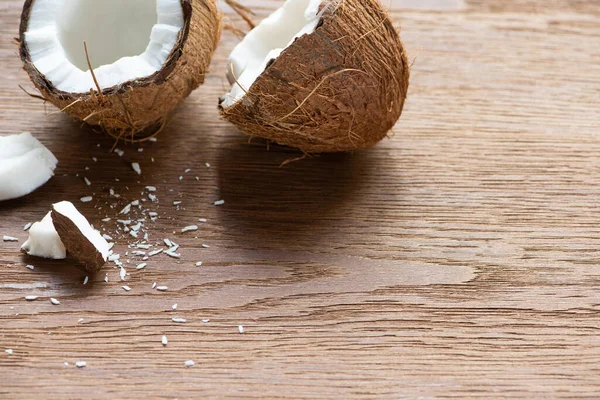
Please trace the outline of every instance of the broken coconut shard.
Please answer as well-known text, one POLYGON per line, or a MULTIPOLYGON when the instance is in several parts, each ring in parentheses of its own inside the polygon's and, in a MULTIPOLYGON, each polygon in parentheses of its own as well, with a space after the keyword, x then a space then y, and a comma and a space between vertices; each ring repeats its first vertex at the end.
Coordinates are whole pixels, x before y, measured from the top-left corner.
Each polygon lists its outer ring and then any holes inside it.
POLYGON ((28 132, 22 134, 0 137, 0 201, 19 198, 29 194, 46 183, 54 174, 58 161, 52 153, 28 132))
POLYGON ((169 113, 203 82, 221 33, 221 17, 214 0, 71 0, 67 1, 47 0, 25 0, 20 27, 20 54, 26 71, 42 97, 73 117, 103 128, 112 135, 137 134, 148 128, 158 129, 164 124, 169 113))
POLYGON ((229 59, 228 78, 233 87, 220 101, 221 115, 249 136, 257 136, 299 149, 306 153, 350 151, 373 146, 385 137, 399 119, 406 99, 409 83, 409 64, 402 42, 387 12, 377 0, 287 0, 285 4, 248 34, 232 52, 229 59))
POLYGON ((51 215, 54 226, 69 255, 84 266, 90 272, 96 272, 106 263, 109 253, 109 245, 99 232, 93 229, 87 220, 75 207, 72 203, 64 201, 53 205, 53 209, 51 215))
POLYGON ((40 222, 36 222, 29 230, 29 238, 22 246, 22 250, 31 256, 53 259, 66 259, 66 250, 53 224, 51 213, 50 211, 40 222))

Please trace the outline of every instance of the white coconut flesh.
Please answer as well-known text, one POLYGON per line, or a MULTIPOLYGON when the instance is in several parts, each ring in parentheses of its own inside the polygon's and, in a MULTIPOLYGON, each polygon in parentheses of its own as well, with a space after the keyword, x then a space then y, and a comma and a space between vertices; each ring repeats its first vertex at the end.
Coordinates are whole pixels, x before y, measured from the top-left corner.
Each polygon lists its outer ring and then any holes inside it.
POLYGON ((29 230, 29 239, 23 244, 22 248, 28 255, 38 257, 52 259, 66 259, 66 250, 53 224, 50 211, 41 221, 33 224, 29 230))
POLYGON ((47 182, 54 174, 58 161, 54 155, 43 145, 29 133, 25 133, 3 137, 0 137, 0 201, 18 198, 29 194, 47 182))
POLYGON ((179 33, 184 25, 183 11, 180 0, 34 0, 32 5, 24 38, 33 64, 58 90, 71 93, 86 93, 96 88, 88 66, 84 45, 84 40, 88 48, 88 54, 97 79, 102 90, 133 80, 147 77, 162 69, 169 55, 177 43, 179 33))
POLYGON ((313 33, 317 26, 320 19, 319 7, 324 0, 287 0, 284 5, 264 20, 250 32, 246 36, 235 48, 229 57, 228 80, 233 86, 231 90, 224 98, 222 103, 223 107, 229 107, 242 98, 255 81, 265 70, 269 62, 276 58, 300 36, 313 33))
POLYGON ((71 202, 63 201, 64 202, 57 203, 53 205, 53 210, 72 221, 80 232, 96 249, 101 255, 105 262, 108 258, 110 250, 110 246, 106 240, 102 236, 99 231, 95 230, 88 221, 76 208, 71 202))

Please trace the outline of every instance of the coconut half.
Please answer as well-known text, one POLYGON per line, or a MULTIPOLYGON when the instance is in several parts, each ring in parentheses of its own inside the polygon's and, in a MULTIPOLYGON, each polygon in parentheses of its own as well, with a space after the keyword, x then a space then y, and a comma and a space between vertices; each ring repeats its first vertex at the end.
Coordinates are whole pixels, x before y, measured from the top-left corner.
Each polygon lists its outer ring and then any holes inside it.
POLYGON ((29 238, 22 246, 22 250, 31 256, 58 260, 66 258, 66 249, 59 236, 53 224, 53 223, 50 211, 41 221, 33 224, 29 230, 29 238))
POLYGON ((58 161, 54 155, 43 145, 28 132, 21 133, 23 134, 0 137, 0 201, 19 198, 29 194, 46 183, 54 174, 58 161))
POLYGON ((221 115, 248 135, 266 138, 281 144, 298 148, 305 152, 326 152, 349 151, 373 146, 388 134, 401 115, 409 86, 409 65, 402 42, 386 11, 377 0, 287 0, 283 6, 251 31, 231 53, 229 60, 228 78, 233 87, 220 101, 221 115))
POLYGON ((174 108, 203 82, 214 51, 220 37, 221 19, 213 0, 25 0, 20 29, 20 52, 24 67, 42 97, 70 115, 93 125, 99 126, 112 133, 137 133, 147 128, 160 125, 174 108))
POLYGON ((108 243, 97 230, 93 229, 87 220, 75 207, 71 202, 64 201, 53 205, 53 209, 51 213, 51 217, 54 227, 66 249, 68 254, 84 266, 90 272, 96 272, 105 264, 109 256, 110 248, 108 243))

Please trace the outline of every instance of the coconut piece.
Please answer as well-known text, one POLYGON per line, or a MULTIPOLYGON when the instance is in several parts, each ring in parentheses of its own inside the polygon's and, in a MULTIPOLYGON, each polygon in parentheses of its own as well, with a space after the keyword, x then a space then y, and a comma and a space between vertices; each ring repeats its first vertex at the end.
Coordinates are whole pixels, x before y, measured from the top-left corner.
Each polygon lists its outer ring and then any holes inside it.
POLYGON ((29 194, 43 185, 54 175, 54 171, 57 165, 58 161, 52 153, 28 132, 22 134, 0 137, 0 201, 18 198, 29 194))
POLYGON ((400 117, 406 99, 409 82, 409 65, 402 42, 387 13, 377 0, 288 0, 283 6, 250 32, 230 55, 229 79, 234 88, 220 100, 221 115, 248 135, 266 138, 281 144, 298 148, 304 152, 326 152, 349 151, 373 146, 384 138, 400 117))
POLYGON ((22 250, 31 256, 53 259, 66 259, 66 249, 55 228, 52 220, 51 211, 39 222, 35 222, 29 230, 29 238, 22 246, 22 250))
POLYGON ((147 128, 157 128, 164 124, 169 113, 203 82, 221 32, 221 16, 217 9, 215 0, 80 0, 76 1, 26 0, 22 13, 19 38, 21 58, 25 69, 42 97, 73 117, 103 128, 111 134, 138 133, 147 128))
POLYGON ((53 205, 53 209, 51 214, 53 223, 57 232, 65 246, 67 251, 72 257, 83 265, 90 272, 96 272, 106 263, 109 253, 109 244, 98 231, 93 229, 87 220, 75 207, 72 203, 64 201, 53 205))

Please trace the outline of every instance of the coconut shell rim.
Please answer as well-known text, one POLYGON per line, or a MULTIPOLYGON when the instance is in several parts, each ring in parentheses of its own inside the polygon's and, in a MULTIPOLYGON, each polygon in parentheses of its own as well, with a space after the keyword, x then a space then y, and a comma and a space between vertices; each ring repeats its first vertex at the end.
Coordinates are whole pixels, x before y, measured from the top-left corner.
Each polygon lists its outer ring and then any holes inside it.
MULTIPOLYGON (((192 16, 192 9, 191 0, 180 0, 184 16, 184 25, 179 34, 179 37, 172 50, 160 70, 159 70, 148 76, 126 81, 108 88, 102 89, 102 94, 106 95, 119 94, 125 93, 130 88, 139 88, 163 83, 175 68, 183 53, 183 49, 187 41, 190 30, 190 23, 192 16)), ((89 96, 90 92, 68 92, 57 89, 47 77, 39 71, 32 61, 25 38, 25 34, 28 28, 29 18, 33 4, 37 0, 25 0, 21 16, 19 28, 19 54, 24 65, 24 69, 35 84, 58 97, 89 96)), ((89 88, 95 91, 97 88, 89 88)))

